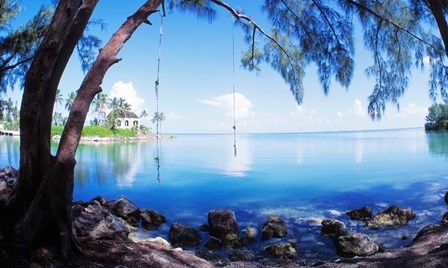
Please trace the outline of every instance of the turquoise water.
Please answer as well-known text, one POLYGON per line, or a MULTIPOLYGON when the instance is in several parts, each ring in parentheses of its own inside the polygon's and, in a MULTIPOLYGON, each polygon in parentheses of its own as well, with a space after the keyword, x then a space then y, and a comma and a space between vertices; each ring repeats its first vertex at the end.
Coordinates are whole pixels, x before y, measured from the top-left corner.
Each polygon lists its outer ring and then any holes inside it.
MULTIPOLYGON (((367 232, 377 243, 383 243, 388 248, 406 245, 421 227, 431 223, 439 223, 446 208, 442 198, 448 189, 448 133, 426 133, 420 129, 403 130, 291 134, 257 134, 237 135, 237 157, 233 153, 233 135, 177 135, 176 139, 162 141, 160 151, 160 172, 159 181, 156 162, 156 144, 149 142, 136 142, 109 144, 81 144, 78 149, 74 199, 87 201, 100 194, 109 199, 115 199, 122 195, 129 197, 139 206, 157 210, 168 217, 168 223, 158 230, 141 235, 146 236, 160 235, 166 237, 171 223, 181 221, 196 227, 207 222, 207 214, 210 209, 227 208, 234 210, 241 229, 252 225, 260 230, 263 222, 271 215, 281 216, 287 223, 290 231, 284 241, 297 240, 299 256, 310 261, 336 258, 331 241, 319 235, 320 227, 318 220, 325 218, 334 218, 345 222, 351 232, 367 232), (365 229, 360 222, 350 221, 344 211, 367 205, 372 206, 375 214, 393 204, 413 208, 418 217, 405 227, 373 231, 365 229), (403 235, 409 236, 407 240, 402 239, 403 235)), ((18 167, 18 138, 0 137, 0 166, 11 165, 18 167)), ((255 243, 254 249, 260 249, 279 240, 255 243)))

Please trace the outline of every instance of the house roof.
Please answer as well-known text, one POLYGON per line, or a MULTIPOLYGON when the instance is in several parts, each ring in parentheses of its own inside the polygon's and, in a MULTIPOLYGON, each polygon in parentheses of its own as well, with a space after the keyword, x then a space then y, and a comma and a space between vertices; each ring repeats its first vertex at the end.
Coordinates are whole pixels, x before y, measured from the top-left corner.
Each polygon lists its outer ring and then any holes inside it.
MULTIPOLYGON (((130 119, 140 119, 139 115, 138 117, 134 112, 126 112, 125 117, 124 115, 123 119, 127 118, 130 119)), ((109 112, 109 114, 108 117, 110 114, 109 112)))

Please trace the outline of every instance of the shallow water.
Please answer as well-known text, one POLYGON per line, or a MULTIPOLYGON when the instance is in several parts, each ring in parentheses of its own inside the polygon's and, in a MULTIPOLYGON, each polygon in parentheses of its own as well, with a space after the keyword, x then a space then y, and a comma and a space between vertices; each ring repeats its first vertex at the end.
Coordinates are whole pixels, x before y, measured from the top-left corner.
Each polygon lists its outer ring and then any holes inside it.
MULTIPOLYGON (((142 237, 160 235, 166 238, 171 223, 179 221, 198 227, 207 221, 207 214, 210 209, 227 208, 234 210, 241 229, 250 226, 261 228, 263 222, 271 215, 281 216, 287 223, 290 231, 286 238, 256 243, 253 247, 261 252, 265 246, 280 241, 296 241, 300 257, 310 262, 322 259, 336 259, 331 240, 319 235, 320 227, 318 220, 325 218, 334 218, 345 222, 351 232, 366 232, 378 243, 384 243, 386 248, 407 245, 420 228, 431 223, 438 223, 446 208, 442 198, 448 189, 448 133, 426 133, 420 129, 402 130, 292 134, 257 134, 237 135, 237 157, 233 151, 233 135, 177 135, 176 139, 160 141, 160 173, 159 182, 156 161, 156 144, 149 142, 136 142, 109 144, 81 144, 78 148, 74 199, 87 201, 100 194, 109 199, 115 199, 122 195, 129 197, 140 207, 154 209, 167 216, 168 222, 158 230, 148 233, 142 233, 142 237), (408 226, 374 231, 365 229, 360 222, 350 220, 343 212, 370 204, 376 214, 392 204, 413 208, 417 216, 408 226), (402 239, 403 235, 408 236, 407 240, 402 239)), ((18 167, 18 138, 0 137, 0 166, 11 165, 18 167)))

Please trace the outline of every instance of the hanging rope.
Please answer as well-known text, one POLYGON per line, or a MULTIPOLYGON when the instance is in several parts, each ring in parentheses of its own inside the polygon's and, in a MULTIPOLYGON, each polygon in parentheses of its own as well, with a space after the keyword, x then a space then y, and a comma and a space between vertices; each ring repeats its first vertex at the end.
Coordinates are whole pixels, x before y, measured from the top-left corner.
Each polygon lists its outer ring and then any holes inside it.
POLYGON ((233 131, 234 145, 233 143, 234 150, 234 154, 235 158, 237 155, 236 136, 236 91, 235 72, 235 24, 232 29, 232 66, 233 86, 233 131))
POLYGON ((160 13, 161 15, 160 31, 159 40, 158 54, 157 65, 157 77, 155 83, 156 106, 156 115, 155 113, 156 119, 156 147, 157 145, 156 152, 157 156, 156 154, 155 160, 157 165, 157 179, 160 185, 160 155, 161 147, 159 138, 160 134, 159 121, 160 117, 159 110, 159 96, 160 74, 161 52, 162 47, 163 31, 163 25, 165 14, 164 2, 163 4, 162 2, 163 12, 164 13, 160 13))

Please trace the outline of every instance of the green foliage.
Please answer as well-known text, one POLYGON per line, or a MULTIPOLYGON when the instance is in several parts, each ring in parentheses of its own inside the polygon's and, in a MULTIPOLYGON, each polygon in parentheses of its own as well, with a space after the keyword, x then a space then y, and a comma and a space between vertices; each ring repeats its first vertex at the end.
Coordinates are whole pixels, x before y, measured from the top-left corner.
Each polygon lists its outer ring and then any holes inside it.
POLYGON ((52 126, 51 129, 51 137, 56 136, 56 135, 61 136, 63 132, 64 128, 63 126, 52 126))
POLYGON ((70 92, 66 100, 65 107, 66 110, 69 111, 70 111, 75 100, 77 93, 72 91, 73 92, 70 92))
POLYGON ((446 104, 434 104, 429 108, 429 112, 426 118, 425 130, 448 130, 448 103, 444 103, 446 104))
POLYGON ((216 15, 216 11, 212 6, 210 0, 171 0, 169 4, 170 9, 177 9, 183 12, 193 13, 194 14, 199 18, 204 18, 209 21, 207 22, 211 22, 215 19, 216 15))
POLYGON ((0 90, 2 92, 6 92, 7 88, 12 88, 19 80, 23 86, 25 74, 28 69, 35 51, 47 30, 53 12, 52 8, 42 7, 40 11, 26 24, 14 30, 10 23, 21 10, 16 1, 10 0, 0 1, 0 90))

